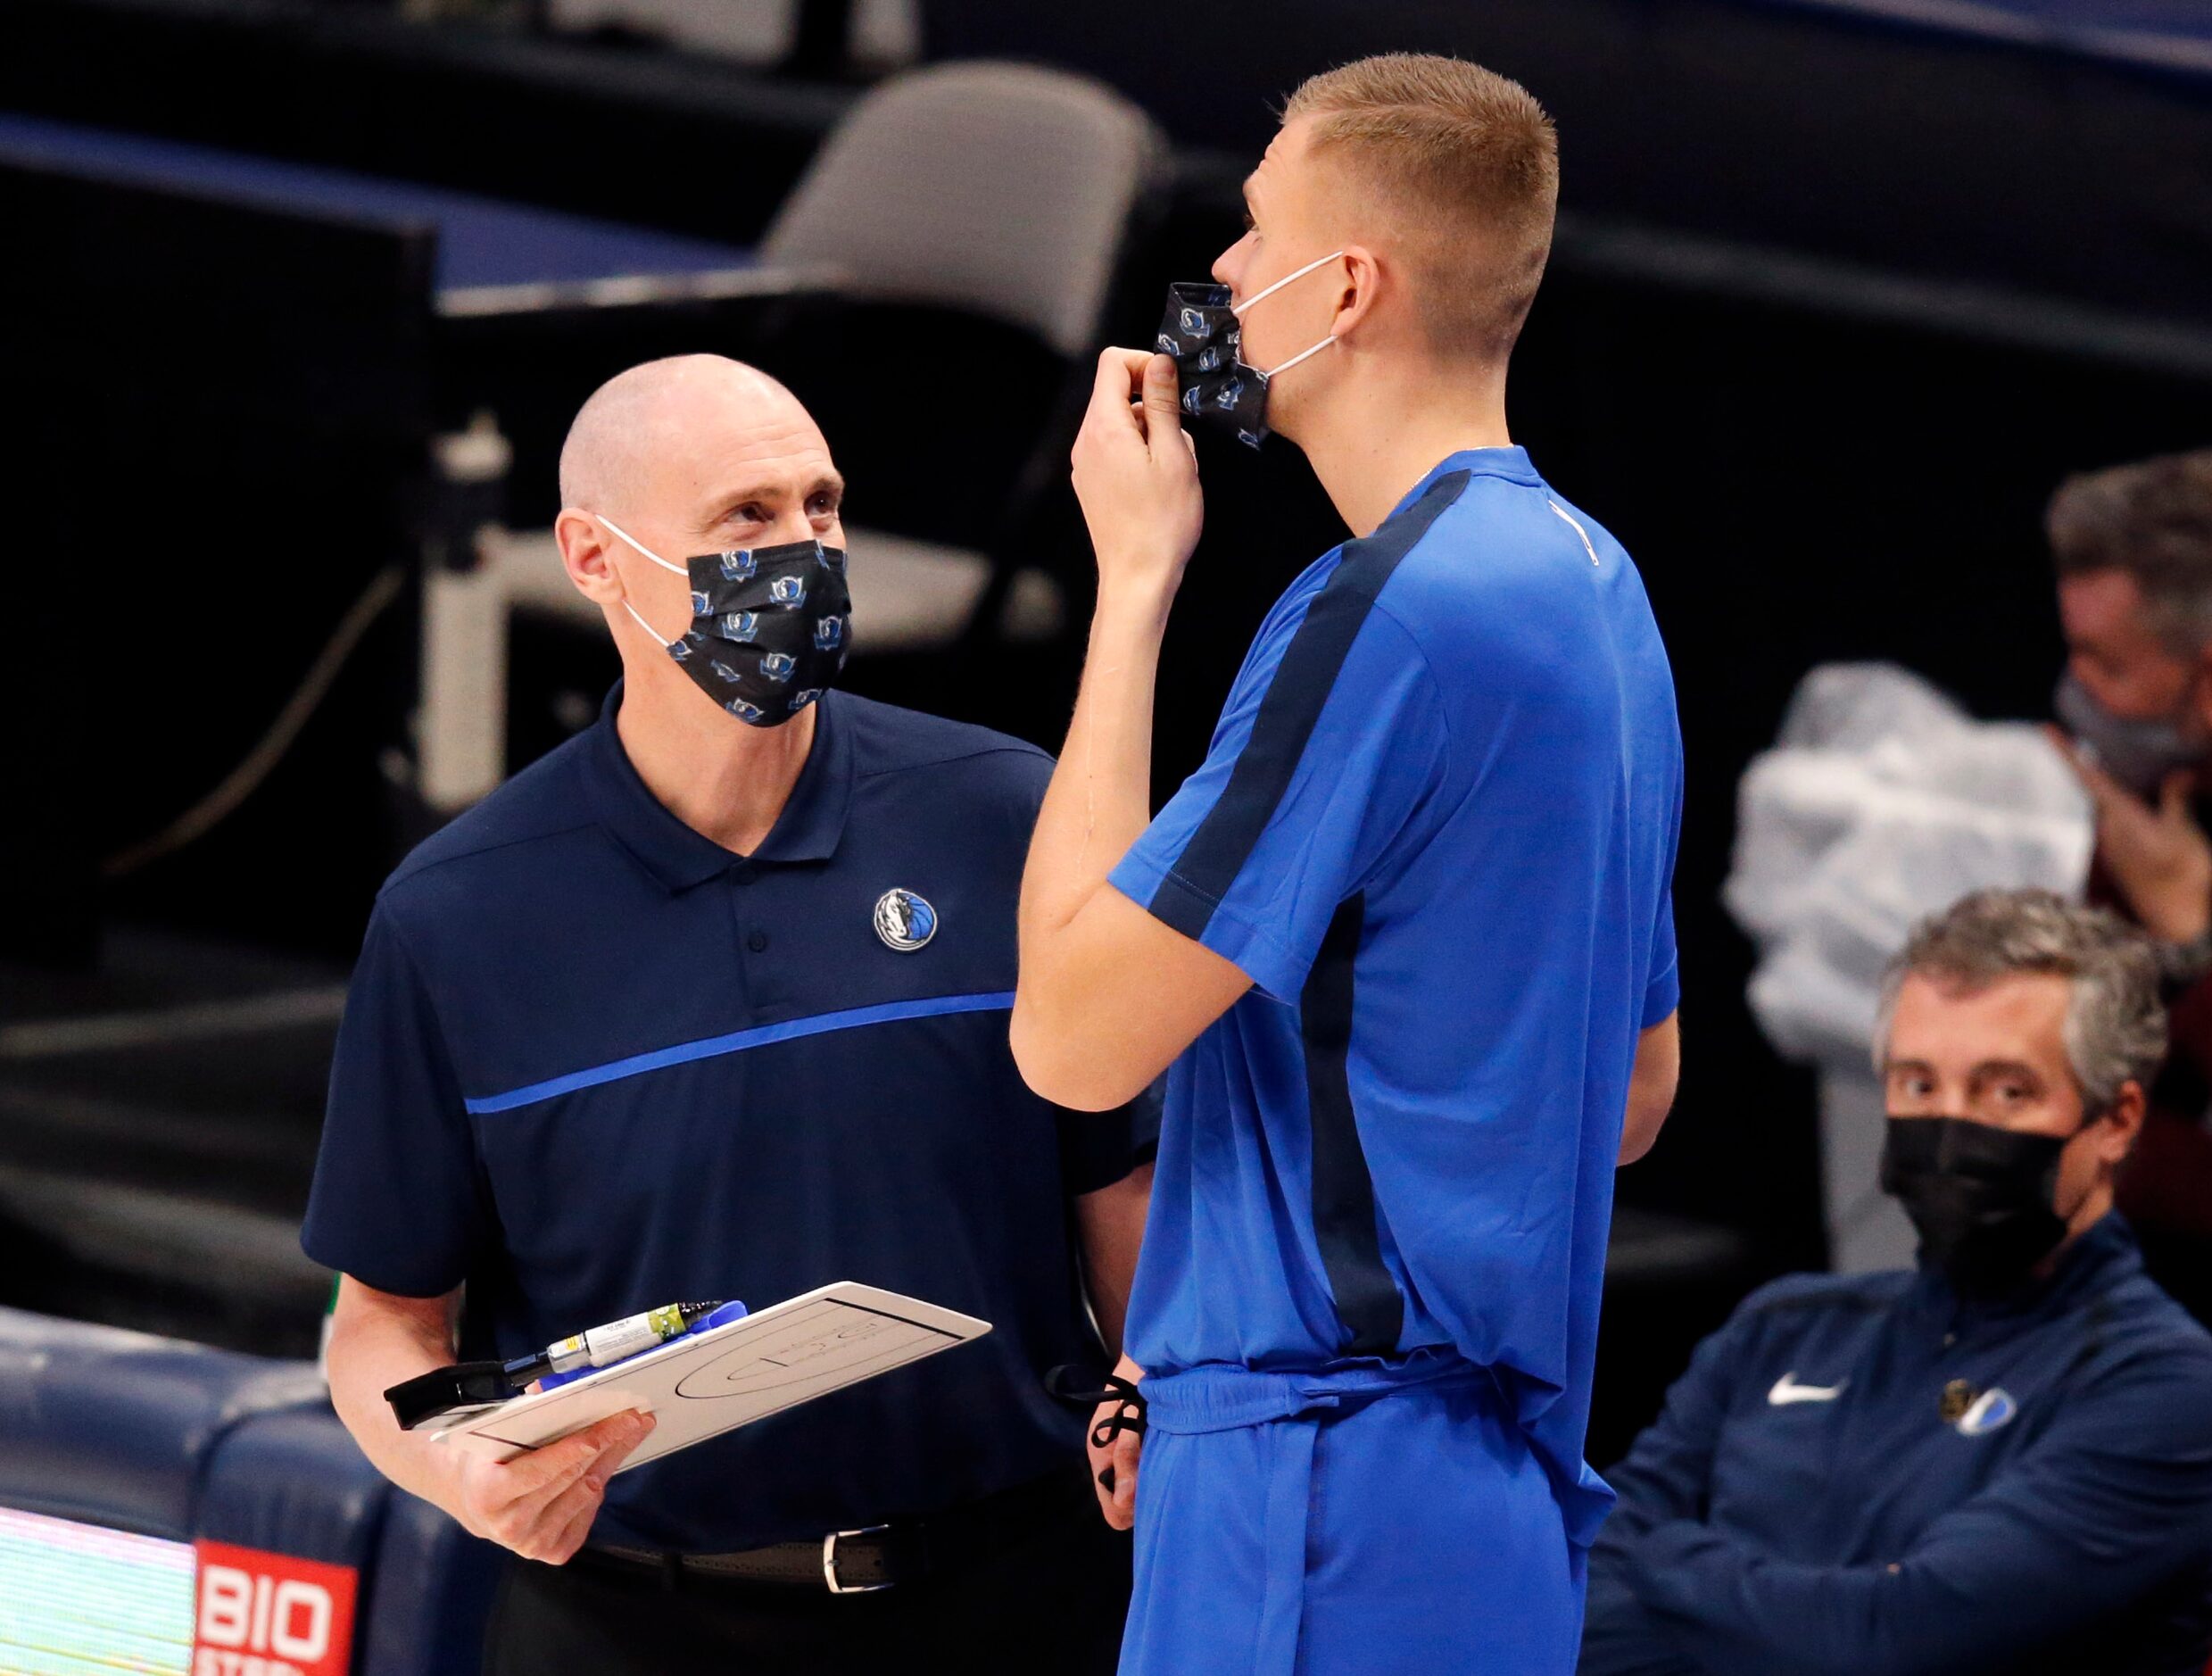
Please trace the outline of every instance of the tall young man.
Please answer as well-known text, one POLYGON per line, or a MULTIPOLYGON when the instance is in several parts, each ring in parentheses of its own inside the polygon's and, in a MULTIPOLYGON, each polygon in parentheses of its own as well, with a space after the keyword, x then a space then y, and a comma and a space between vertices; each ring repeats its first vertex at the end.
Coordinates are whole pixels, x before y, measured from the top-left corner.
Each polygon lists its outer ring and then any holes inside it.
POLYGON ((1473 64, 1396 54, 1352 64, 1305 83, 1247 190, 1250 229, 1214 266, 1219 286, 1177 286, 1156 353, 1108 351, 1073 464, 1100 577, 1083 691, 1033 838, 1023 887, 1014 1052, 1032 1088, 1065 1106, 1111 1108, 1173 1065, 1125 1365, 1149 1404, 1139 1492, 1134 1437, 1117 1438, 1109 1516, 1138 1524, 1138 1581, 1123 1671, 1570 1672, 1579 1630, 1583 1557, 1611 1496, 1581 1459, 1614 1165, 1647 1148, 1671 1100, 1678 1058, 1670 892, 1682 775, 1671 676, 1639 577, 1618 543, 1545 484, 1505 427, 1505 363, 1547 257, 1557 180, 1553 126, 1525 89, 1473 64), (1245 662, 1204 766, 1147 825, 1151 700, 1162 630, 1203 514, 1184 413, 1257 440, 1270 426, 1300 445, 1355 538, 1316 560, 1273 609, 1245 662))

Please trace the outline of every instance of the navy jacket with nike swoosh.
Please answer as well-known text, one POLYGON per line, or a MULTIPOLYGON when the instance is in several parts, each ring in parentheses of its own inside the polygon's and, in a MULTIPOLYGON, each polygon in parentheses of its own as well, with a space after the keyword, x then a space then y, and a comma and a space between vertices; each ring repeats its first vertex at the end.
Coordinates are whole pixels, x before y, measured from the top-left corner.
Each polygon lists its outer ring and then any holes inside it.
POLYGON ((2133 1232, 2113 1214, 2080 1237, 2050 1281, 2001 1304, 1964 1300, 1936 1272, 1792 1277, 1759 1290, 1698 1351, 1654 1423, 1608 1477, 1620 1498, 1592 1555, 1581 1676, 1901 1676, 2060 1672, 2098 1676, 2199 1676, 2212 1644, 2212 1340, 2145 1275, 2133 1232))

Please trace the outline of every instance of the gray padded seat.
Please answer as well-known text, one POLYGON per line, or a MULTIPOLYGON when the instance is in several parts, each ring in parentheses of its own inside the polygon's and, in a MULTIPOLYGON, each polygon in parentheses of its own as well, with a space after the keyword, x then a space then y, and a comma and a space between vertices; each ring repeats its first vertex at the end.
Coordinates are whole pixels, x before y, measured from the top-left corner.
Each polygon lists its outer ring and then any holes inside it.
POLYGON ((760 253, 772 266, 835 267, 850 274, 855 295, 956 306, 1028 328, 1067 357, 1081 356, 1091 346, 1129 214, 1164 151, 1158 133, 1143 112, 1104 85, 1060 71, 1013 63, 965 62, 926 68, 887 80, 857 104, 833 133, 771 225, 760 253))
MULTIPOLYGON (((770 227, 760 253, 771 266, 833 267, 849 276, 846 290, 857 298, 961 309, 1025 331, 1071 362, 1088 355, 1096 341, 1133 209, 1163 169, 1167 150, 1144 112, 1102 84, 1059 71, 1015 63, 962 62, 925 68, 889 79, 857 104, 832 135, 770 227)), ((872 625, 855 636, 855 654, 945 646, 958 637, 985 592, 992 564, 984 554, 899 539, 900 532, 849 529, 857 585, 870 553, 885 557, 858 606, 872 625)), ((997 628, 1009 638, 1048 637, 1063 620, 1056 584, 1041 571, 1013 577, 997 628)))

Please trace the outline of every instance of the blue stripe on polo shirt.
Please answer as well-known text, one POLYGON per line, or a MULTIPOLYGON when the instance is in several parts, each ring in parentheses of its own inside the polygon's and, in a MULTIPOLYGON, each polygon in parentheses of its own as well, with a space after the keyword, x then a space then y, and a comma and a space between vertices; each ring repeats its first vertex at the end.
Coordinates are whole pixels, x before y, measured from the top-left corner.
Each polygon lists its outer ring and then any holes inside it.
POLYGON ((925 998, 843 1010, 780 1022, 653 1050, 490 1096, 465 1100, 466 1109, 474 1116, 498 1113, 658 1069, 831 1032, 897 1021, 1012 1008, 1014 991, 991 992, 925 998))

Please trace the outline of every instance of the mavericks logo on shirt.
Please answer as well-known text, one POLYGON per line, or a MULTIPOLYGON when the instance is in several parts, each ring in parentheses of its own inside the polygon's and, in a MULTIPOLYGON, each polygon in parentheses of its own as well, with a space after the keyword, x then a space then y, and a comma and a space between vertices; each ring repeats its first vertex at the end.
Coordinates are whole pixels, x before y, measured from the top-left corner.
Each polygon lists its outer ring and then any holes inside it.
POLYGON ((881 940, 892 950, 903 952, 916 951, 930 942, 938 928, 938 916, 931 904, 916 893, 898 887, 885 892, 874 904, 874 925, 881 940))
POLYGON ((2001 1387, 1992 1387, 1971 1398, 1952 1423, 1956 1431, 1964 1437, 1977 1437, 2001 1428, 2017 1415, 2019 1405, 2001 1387))

